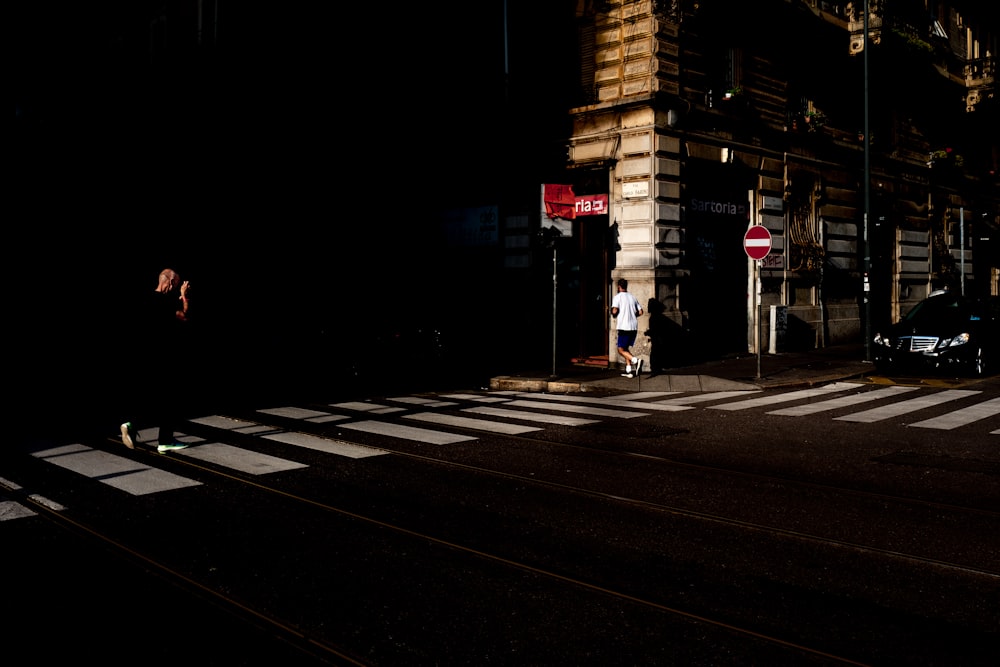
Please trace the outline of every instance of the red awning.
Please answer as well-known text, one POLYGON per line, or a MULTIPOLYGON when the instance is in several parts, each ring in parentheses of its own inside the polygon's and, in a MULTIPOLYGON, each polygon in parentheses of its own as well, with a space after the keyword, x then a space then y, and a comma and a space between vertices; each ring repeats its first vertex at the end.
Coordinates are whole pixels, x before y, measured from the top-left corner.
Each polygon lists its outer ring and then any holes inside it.
POLYGON ((571 185, 545 184, 543 198, 546 215, 552 218, 575 219, 576 215, 575 201, 576 199, 571 185))

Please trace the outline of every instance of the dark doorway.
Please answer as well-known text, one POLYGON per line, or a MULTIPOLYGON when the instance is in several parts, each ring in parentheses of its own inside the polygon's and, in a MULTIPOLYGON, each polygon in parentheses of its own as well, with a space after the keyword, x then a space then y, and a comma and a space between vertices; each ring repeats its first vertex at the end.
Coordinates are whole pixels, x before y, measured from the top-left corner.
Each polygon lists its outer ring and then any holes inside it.
POLYGON ((749 220, 748 174, 745 168, 737 164, 722 164, 692 161, 697 163, 689 167, 689 197, 686 203, 686 247, 691 276, 681 289, 681 310, 686 312, 692 337, 698 343, 702 357, 717 357, 727 354, 747 351, 747 309, 748 259, 742 244, 749 220))
POLYGON ((557 254, 558 271, 557 296, 558 356, 564 360, 606 358, 608 354, 608 311, 607 296, 610 273, 608 262, 608 217, 604 215, 578 217, 573 224, 573 238, 558 241, 557 254))

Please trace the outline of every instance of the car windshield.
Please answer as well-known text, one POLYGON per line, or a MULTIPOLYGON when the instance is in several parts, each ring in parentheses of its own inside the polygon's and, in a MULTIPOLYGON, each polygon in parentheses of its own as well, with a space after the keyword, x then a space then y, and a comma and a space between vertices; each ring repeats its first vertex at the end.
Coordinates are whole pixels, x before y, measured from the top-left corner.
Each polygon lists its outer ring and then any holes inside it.
POLYGON ((945 321, 968 320, 971 314, 968 304, 958 295, 943 294, 925 299, 912 308, 903 319, 909 323, 932 323, 936 321, 945 321))

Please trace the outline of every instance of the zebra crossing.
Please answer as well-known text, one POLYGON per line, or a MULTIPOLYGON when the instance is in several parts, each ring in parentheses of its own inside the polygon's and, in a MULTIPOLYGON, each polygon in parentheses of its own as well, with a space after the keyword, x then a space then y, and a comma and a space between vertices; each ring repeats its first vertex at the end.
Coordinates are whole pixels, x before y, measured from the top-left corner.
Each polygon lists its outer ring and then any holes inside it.
MULTIPOLYGON (((293 424, 336 425, 337 430, 437 446, 477 441, 481 434, 525 435, 552 427, 578 427, 606 420, 643 418, 658 412, 676 412, 688 410, 757 411, 778 418, 799 418, 852 410, 829 418, 837 421, 870 424, 945 406, 955 406, 946 412, 910 423, 902 428, 974 431, 977 424, 1000 414, 1000 398, 979 399, 982 391, 956 389, 944 390, 907 386, 872 388, 840 381, 826 386, 768 393, 758 389, 699 393, 683 392, 644 392, 604 397, 507 391, 483 393, 454 393, 437 396, 397 396, 380 402, 346 401, 318 409, 289 405, 258 410, 252 420, 211 414, 188 421, 219 434, 217 441, 179 431, 176 438, 193 446, 170 454, 252 475, 262 475, 307 468, 308 464, 226 443, 227 434, 237 434, 349 459, 364 459, 389 454, 391 450, 351 442, 343 437, 320 436, 296 430, 293 424)), ((30 454, 38 459, 135 496, 199 486, 201 482, 116 453, 78 444, 40 447, 30 454)), ((31 515, 31 511, 15 502, 0 499, 0 521, 31 515)), ((155 427, 140 431, 139 440, 153 441, 155 427)), ((16 489, 16 483, 0 478, 0 488, 16 489)), ((986 433, 1000 436, 999 428, 986 433)))

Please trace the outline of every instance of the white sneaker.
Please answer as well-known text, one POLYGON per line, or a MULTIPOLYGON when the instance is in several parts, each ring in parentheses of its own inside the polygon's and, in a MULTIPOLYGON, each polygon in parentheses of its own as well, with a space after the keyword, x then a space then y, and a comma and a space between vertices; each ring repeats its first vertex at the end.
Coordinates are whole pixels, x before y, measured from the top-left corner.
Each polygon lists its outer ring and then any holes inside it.
POLYGON ((643 361, 642 359, 637 359, 636 364, 635 375, 638 376, 641 372, 643 361))

